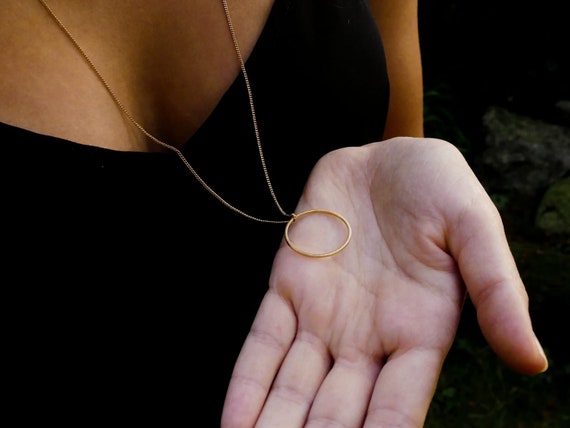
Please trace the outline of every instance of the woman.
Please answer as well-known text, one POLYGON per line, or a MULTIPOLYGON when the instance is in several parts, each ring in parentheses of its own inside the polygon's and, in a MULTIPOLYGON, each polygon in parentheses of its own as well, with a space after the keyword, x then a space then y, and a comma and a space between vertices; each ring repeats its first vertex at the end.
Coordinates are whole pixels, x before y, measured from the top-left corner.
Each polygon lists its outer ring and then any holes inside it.
POLYGON ((177 424, 224 427, 329 425, 358 426, 421 426, 458 322, 466 287, 478 309, 482 330, 498 354, 517 371, 535 373, 546 370, 546 361, 532 331, 525 292, 509 251, 496 210, 459 153, 447 142, 423 139, 421 66, 417 28, 417 1, 291 0, 89 2, 8 0, 0 12, 0 129, 3 145, 4 251, 3 269, 9 326, 6 344, 12 403, 20 418, 67 423, 99 422, 177 424), (340 237, 329 245, 338 228, 340 237))

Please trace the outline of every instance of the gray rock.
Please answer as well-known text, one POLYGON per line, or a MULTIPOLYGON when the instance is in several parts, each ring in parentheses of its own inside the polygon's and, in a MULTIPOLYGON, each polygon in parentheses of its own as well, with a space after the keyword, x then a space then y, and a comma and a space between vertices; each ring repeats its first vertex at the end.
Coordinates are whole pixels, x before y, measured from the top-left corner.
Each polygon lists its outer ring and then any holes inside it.
POLYGON ((505 190, 514 190, 525 196, 536 196, 570 172, 570 128, 545 122, 513 113, 499 107, 490 107, 483 117, 483 124, 486 131, 486 143, 487 147, 482 156, 483 164, 495 171, 497 176, 501 178, 500 187, 505 190))
POLYGON ((536 219, 536 226, 549 235, 566 235, 570 236, 570 176, 557 182, 550 187, 544 195, 538 207, 536 219))

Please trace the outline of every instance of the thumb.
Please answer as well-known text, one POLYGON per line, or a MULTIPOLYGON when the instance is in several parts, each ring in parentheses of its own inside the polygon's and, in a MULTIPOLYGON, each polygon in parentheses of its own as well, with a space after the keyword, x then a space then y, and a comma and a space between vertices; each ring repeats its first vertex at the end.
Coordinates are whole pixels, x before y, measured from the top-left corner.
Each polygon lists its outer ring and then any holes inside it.
POLYGON ((529 309, 529 298, 518 270, 507 240, 499 213, 487 194, 483 193, 482 200, 470 206, 477 208, 465 210, 450 234, 450 246, 453 254, 458 262, 459 268, 468 292, 476 310, 478 323, 486 340, 497 355, 511 368, 524 374, 535 374, 545 371, 548 367, 548 362, 543 350, 533 330, 529 309))

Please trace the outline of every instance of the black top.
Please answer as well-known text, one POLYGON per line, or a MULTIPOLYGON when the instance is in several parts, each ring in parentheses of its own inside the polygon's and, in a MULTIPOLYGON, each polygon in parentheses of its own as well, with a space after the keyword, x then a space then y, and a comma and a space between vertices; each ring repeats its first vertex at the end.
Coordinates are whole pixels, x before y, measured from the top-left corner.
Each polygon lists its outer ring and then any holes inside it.
MULTIPOLYGON (((232 368, 267 286, 272 259, 283 235, 284 226, 251 221, 226 208, 203 188, 174 153, 122 152, 86 146, 0 123, 2 215, 1 247, 3 328, 4 386, 10 400, 6 405, 16 411, 21 422, 31 419, 78 426, 91 421, 132 424, 145 422, 159 426, 219 426, 222 405, 232 368)), ((359 145, 381 140, 388 103, 388 83, 381 41, 366 0, 277 0, 265 28, 247 64, 267 165, 276 194, 285 211, 293 211, 312 166, 324 153, 338 147, 359 145)), ((188 142, 183 152, 205 181, 228 202, 256 217, 281 219, 269 194, 259 160, 244 82, 240 75, 200 130, 188 142)))

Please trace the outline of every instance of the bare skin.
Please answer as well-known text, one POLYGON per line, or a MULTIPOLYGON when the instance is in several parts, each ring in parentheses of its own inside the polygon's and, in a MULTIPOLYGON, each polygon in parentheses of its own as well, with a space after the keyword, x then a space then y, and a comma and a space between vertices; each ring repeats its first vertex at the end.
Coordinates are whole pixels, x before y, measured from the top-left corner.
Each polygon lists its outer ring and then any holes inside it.
MULTIPOLYGON (((131 113, 150 133, 172 145, 181 146, 206 119, 239 72, 239 65, 225 18, 221 2, 208 0, 170 1, 167 8, 162 1, 115 1, 103 0, 88 2, 54 0, 47 2, 91 59, 121 101, 131 113)), ((0 13, 0 100, 11 100, 0 104, 0 121, 32 130, 69 139, 80 143, 121 150, 153 151, 162 149, 133 128, 125 119, 98 78, 77 50, 37 0, 5 2, 0 13)), ((232 6, 232 17, 244 58, 249 56, 267 19, 274 0, 243 0, 232 6)))
MULTIPOLYGON (((160 0, 75 2, 67 0, 53 0, 48 3, 90 58, 132 116, 153 135, 169 144, 179 147, 194 133, 210 114, 239 72, 239 67, 220 2, 208 0, 169 1, 167 8, 160 0)), ((10 100, 0 104, 0 121, 38 132, 69 139, 79 143, 119 150, 155 151, 164 149, 141 134, 128 123, 85 60, 37 0, 7 0, 0 11, 0 100, 10 100)), ((369 0, 385 44, 392 95, 384 138, 402 135, 423 136, 421 64, 416 20, 417 0, 369 0)), ((248 58, 266 22, 274 0, 242 0, 229 3, 243 58, 248 58)))

